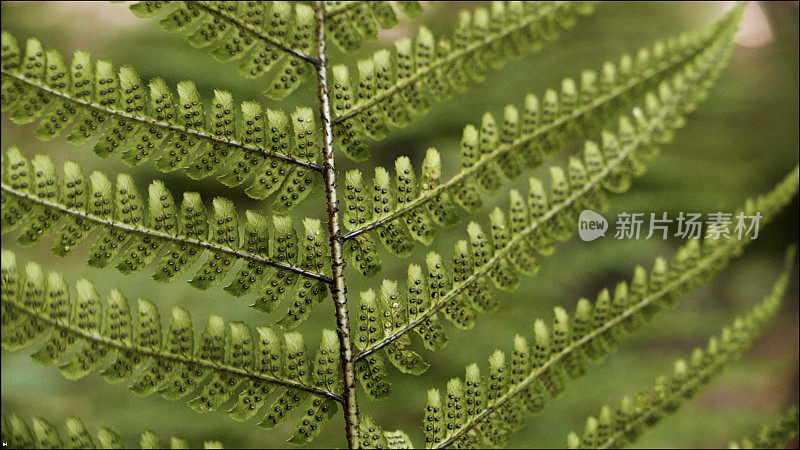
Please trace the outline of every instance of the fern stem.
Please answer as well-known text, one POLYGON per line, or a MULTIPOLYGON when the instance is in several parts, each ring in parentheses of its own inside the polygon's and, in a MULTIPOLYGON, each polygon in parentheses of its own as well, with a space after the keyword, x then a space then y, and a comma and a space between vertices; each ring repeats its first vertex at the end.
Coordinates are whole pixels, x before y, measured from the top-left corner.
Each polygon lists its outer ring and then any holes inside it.
POLYGON ((729 239, 728 243, 719 247, 690 270, 666 285, 660 290, 644 298, 634 306, 628 309, 554 355, 540 367, 533 371, 522 381, 512 388, 479 414, 474 417, 446 439, 438 444, 436 448, 444 448, 452 444, 460 437, 501 406, 521 393, 524 389, 557 363, 561 361, 572 353, 657 300, 666 295, 673 289, 680 286, 694 277, 702 274, 704 270, 718 259, 724 257, 727 253, 728 247, 733 245, 734 241, 729 239))
POLYGON ((158 351, 112 339, 81 329, 72 328, 69 324, 53 318, 48 314, 39 312, 27 306, 13 302, 13 307, 61 331, 75 335, 90 342, 103 345, 117 350, 133 352, 148 357, 204 367, 214 372, 224 372, 233 375, 283 386, 302 390, 321 397, 329 398, 341 403, 343 399, 338 394, 294 381, 269 376, 258 373, 249 372, 243 369, 211 361, 189 357, 162 351, 158 351))
POLYGON ((327 74, 328 63, 325 44, 325 17, 324 2, 317 0, 314 4, 316 18, 315 31, 316 50, 319 63, 316 66, 317 72, 318 96, 323 134, 323 160, 324 170, 323 175, 325 184, 333 282, 330 287, 334 303, 340 349, 340 359, 343 376, 343 386, 345 433, 349 448, 360 448, 358 405, 356 395, 356 380, 355 363, 351 340, 344 275, 343 241, 340 224, 339 204, 336 191, 336 175, 334 161, 333 136, 327 74))
POLYGON ((216 16, 233 24, 238 28, 246 30, 265 42, 276 47, 283 51, 301 59, 314 65, 318 65, 319 61, 311 56, 290 47, 279 40, 272 37, 267 34, 263 30, 241 20, 237 17, 224 10, 218 9, 202 1, 193 3, 197 6, 203 9, 210 14, 216 16))
POLYGON ((630 142, 618 156, 607 164, 604 169, 592 178, 580 189, 574 192, 563 202, 552 208, 538 220, 511 239, 505 247, 498 251, 479 269, 439 299, 439 302, 417 318, 390 335, 359 353, 356 357, 357 361, 380 349, 394 341, 415 328, 446 305, 450 299, 461 293, 482 277, 488 274, 491 269, 508 255, 515 246, 521 245, 526 237, 541 226, 545 222, 551 219, 564 210, 572 206, 574 202, 593 189, 620 164, 626 160, 643 141, 645 136, 651 132, 666 118, 667 112, 666 107, 650 123, 647 128, 639 132, 634 140, 630 142))
POLYGON ((513 25, 495 34, 488 35, 481 41, 470 44, 462 49, 452 52, 445 57, 437 60, 423 69, 417 71, 412 75, 395 84, 390 88, 379 93, 363 103, 356 105, 347 112, 333 119, 333 126, 338 124, 357 115, 415 83, 439 68, 453 63, 463 57, 504 38, 529 26, 541 18, 551 14, 555 14, 558 10, 564 7, 564 2, 559 2, 555 5, 550 5, 513 25))
POLYGON ((616 100, 635 88, 674 70, 692 59, 708 47, 704 46, 694 52, 671 64, 667 64, 643 78, 636 78, 604 95, 600 96, 590 103, 582 107, 576 109, 570 114, 540 128, 528 135, 517 139, 510 143, 501 145, 491 153, 483 157, 471 167, 464 169, 443 183, 427 191, 385 216, 368 222, 360 228, 352 231, 344 236, 345 241, 351 239, 375 229, 409 212, 434 199, 439 195, 477 172, 487 165, 495 161, 500 156, 525 145, 534 140, 568 123, 575 121, 597 109, 616 100))
POLYGON ((211 251, 230 254, 242 259, 249 260, 296 273, 302 276, 319 280, 330 285, 333 280, 322 274, 308 271, 302 268, 280 262, 252 253, 224 246, 211 242, 170 234, 155 230, 130 225, 111 219, 106 219, 83 211, 72 209, 59 203, 49 201, 28 193, 14 189, 6 184, 2 184, 2 190, 14 196, 50 209, 54 209, 69 215, 79 217, 97 224, 170 241, 183 243, 203 248, 211 251))
POLYGON ((134 115, 120 110, 114 109, 93 102, 75 98, 68 93, 56 90, 37 81, 29 79, 21 75, 2 69, 2 75, 14 78, 44 92, 63 98, 80 105, 115 116, 158 127, 170 131, 196 136, 205 140, 228 145, 244 150, 259 153, 266 157, 278 159, 300 166, 306 167, 317 172, 322 172, 322 167, 317 164, 295 158, 284 154, 271 152, 267 150, 232 139, 222 138, 209 133, 180 126, 146 117, 134 115))

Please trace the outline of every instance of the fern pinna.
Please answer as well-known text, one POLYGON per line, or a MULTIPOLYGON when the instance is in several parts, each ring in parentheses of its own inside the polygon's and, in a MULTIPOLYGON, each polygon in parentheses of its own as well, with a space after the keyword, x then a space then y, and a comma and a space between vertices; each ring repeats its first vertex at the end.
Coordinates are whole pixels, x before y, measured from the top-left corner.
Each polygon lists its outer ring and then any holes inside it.
MULTIPOLYGON (((340 152, 356 164, 370 159, 370 147, 503 67, 508 60, 538 50, 594 11, 594 2, 496 2, 459 10, 452 33, 437 37, 426 26, 359 61, 330 65, 328 43, 347 53, 373 47, 379 32, 422 13, 419 2, 142 2, 129 6, 137 17, 157 19, 166 31, 178 33, 222 63, 234 61, 242 78, 259 79, 269 106, 260 99, 235 100, 229 91, 200 92, 193 81, 180 81, 174 90, 162 78, 143 79, 133 67, 91 58, 80 50, 69 60, 34 37, 22 42, 10 33, 2 32, 2 111, 14 124, 34 124, 34 136, 47 142, 61 137, 74 146, 91 145, 100 158, 117 157, 134 171, 144 164, 194 181, 213 177, 236 197, 240 191, 265 208, 244 209, 221 194, 209 200, 196 192, 175 192, 159 179, 144 186, 129 173, 108 174, 11 145, 2 154, 2 229, 24 247, 52 241, 52 253, 64 258, 85 247, 90 267, 113 267, 125 274, 147 270, 158 283, 184 280, 201 292, 219 285, 234 298, 246 298, 260 327, 212 314, 197 335, 190 312, 176 305, 162 321, 158 298, 129 300, 121 289, 98 290, 90 279, 73 280, 2 249, 2 345, 7 352, 33 348, 32 359, 74 381, 96 372, 109 383, 126 385, 134 394, 184 401, 199 414, 222 409, 233 419, 272 429, 287 421, 297 422, 290 444, 309 444, 341 410, 348 448, 412 448, 415 442, 428 448, 503 446, 509 436, 566 389, 568 380, 581 377, 663 308, 674 306, 725 268, 754 238, 735 239, 731 223, 721 239, 691 239, 669 258, 658 257, 649 269, 636 265, 631 279, 600 290, 594 302, 581 297, 571 316, 566 307, 555 307, 553 319, 532 319, 531 333, 520 331, 509 348, 491 353, 486 369, 471 363, 463 376, 428 391, 419 433, 389 429, 359 410, 358 387, 372 401, 392 395, 391 367, 404 374, 422 375, 451 338, 444 318, 457 329, 471 330, 482 315, 503 308, 496 291, 515 291, 524 276, 536 276, 542 259, 575 235, 581 210, 604 210, 614 195, 628 191, 707 94, 729 58, 745 6, 740 4, 709 26, 677 35, 566 79, 543 93, 520 95, 517 102, 462 128, 459 167, 446 170, 438 150, 429 147, 420 163, 399 155, 392 167, 336 172, 335 161, 340 152), (457 236, 452 254, 432 250, 408 265, 403 279, 377 278, 384 266, 433 244, 444 227, 457 236), (320 332, 319 346, 309 348, 300 327, 319 304, 333 302, 336 323, 320 332), (282 109, 278 102, 307 85, 316 85, 317 105, 282 109), (530 176, 526 192, 506 187, 573 147, 580 148, 561 163, 548 163, 547 178, 530 176), (324 216, 297 218, 292 211, 316 192, 326 200, 324 216), (347 294, 348 279, 357 273, 374 286, 347 294), (509 201, 484 213, 484 204, 502 190, 509 201), (281 318, 270 324, 266 315, 278 310, 281 318)), ((785 269, 768 298, 656 382, 654 391, 622 399, 614 410, 606 406, 565 442, 571 448, 617 447, 631 443, 648 427, 676 410, 751 344, 776 312, 790 279, 795 253, 789 250, 785 269)), ((66 438, 44 418, 2 415, 2 444, 20 448, 93 447, 121 448, 123 439, 106 427, 95 438, 78 417, 66 419, 66 438)), ((798 192, 797 166, 770 191, 743 204, 736 212, 771 222, 798 192)), ((742 447, 782 445, 798 431, 796 407, 778 423, 741 442, 742 447)), ((141 448, 160 448, 168 444, 149 430, 140 439, 141 448)), ((171 448, 188 448, 183 438, 171 438, 171 448)))
MULTIPOLYGON (((4 443, 13 448, 98 448, 125 448, 122 440, 116 432, 106 427, 100 428, 96 435, 96 442, 81 419, 73 416, 67 419, 64 427, 66 431, 66 440, 62 439, 59 430, 45 419, 37 416, 31 417, 30 424, 23 418, 15 414, 8 416, 2 415, 2 438, 4 443)), ((139 443, 141 449, 155 449, 166 448, 159 436, 150 431, 145 431, 141 436, 139 443)), ((169 441, 169 448, 176 449, 192 448, 187 440, 177 437, 171 437, 169 441)), ((223 448, 220 442, 214 441, 205 441, 203 448, 208 449, 216 449, 223 448)))

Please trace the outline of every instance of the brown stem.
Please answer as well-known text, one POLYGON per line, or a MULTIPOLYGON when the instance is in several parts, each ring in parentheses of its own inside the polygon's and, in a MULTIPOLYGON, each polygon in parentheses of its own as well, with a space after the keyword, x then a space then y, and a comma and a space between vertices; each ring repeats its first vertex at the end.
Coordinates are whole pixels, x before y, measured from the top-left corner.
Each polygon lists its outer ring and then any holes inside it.
POLYGON ((345 428, 348 447, 352 449, 360 447, 358 409, 356 394, 356 384, 354 356, 351 342, 344 275, 343 240, 340 227, 339 212, 339 205, 336 192, 336 176, 334 166, 333 139, 331 117, 331 111, 328 93, 327 70, 328 63, 325 47, 325 18, 324 1, 315 1, 316 25, 317 75, 321 122, 323 131, 323 172, 327 201, 328 223, 330 239, 333 283, 331 287, 337 322, 337 332, 340 343, 340 359, 342 367, 345 428))

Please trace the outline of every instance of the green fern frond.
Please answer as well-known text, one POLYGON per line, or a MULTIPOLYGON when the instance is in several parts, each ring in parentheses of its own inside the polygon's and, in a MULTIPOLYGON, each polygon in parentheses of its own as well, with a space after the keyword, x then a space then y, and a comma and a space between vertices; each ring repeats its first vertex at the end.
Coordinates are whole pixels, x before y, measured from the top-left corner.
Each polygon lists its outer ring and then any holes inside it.
POLYGON ((387 441, 387 448, 392 449, 413 449, 414 447, 412 442, 410 438, 406 433, 401 430, 397 430, 393 431, 388 431, 384 432, 384 436, 386 437, 387 441))
MULTIPOLYGON (((792 248, 788 253, 786 264, 782 274, 770 294, 743 317, 737 318, 732 325, 724 328, 719 337, 710 337, 706 350, 695 348, 688 361, 681 359, 675 361, 672 376, 658 376, 653 392, 643 392, 633 397, 624 397, 615 411, 607 406, 602 408, 598 418, 588 417, 582 438, 573 432, 567 439, 567 448, 620 448, 636 441, 646 427, 654 427, 667 415, 674 414, 684 403, 692 398, 726 367, 740 357, 762 333, 764 328, 778 311, 789 280, 790 271, 794 263, 795 252, 792 248)), ((773 433, 766 432, 765 436, 771 444, 766 448, 777 448, 786 443, 792 420, 795 434, 797 429, 797 410, 773 433)))
POLYGON ((794 406, 785 412, 777 423, 763 426, 757 436, 750 438, 745 438, 739 442, 730 442, 729 449, 764 449, 785 448, 788 442, 794 439, 798 433, 798 406, 794 406))
POLYGON ((94 240, 88 264, 95 267, 105 267, 117 260, 117 269, 124 274, 140 271, 152 263, 162 254, 153 277, 157 281, 168 282, 182 275, 208 250, 208 258, 189 283, 200 290, 205 290, 225 280, 240 259, 242 264, 225 290, 238 298, 254 290, 259 293, 254 308, 269 313, 284 297, 293 301, 280 325, 290 328, 303 321, 313 307, 325 299, 329 278, 322 273, 327 264, 320 220, 304 219, 304 232, 299 236, 290 218, 275 215, 270 226, 267 218, 254 211, 245 211, 245 225, 240 227, 238 214, 232 202, 220 197, 215 198, 209 211, 197 193, 184 193, 182 202, 178 203, 161 181, 153 181, 145 195, 141 194, 130 176, 121 173, 114 184, 102 173, 95 171, 87 178, 78 163, 66 161, 60 180, 50 158, 41 154, 29 161, 14 146, 3 156, 2 179, 2 233, 18 232, 18 242, 24 245, 34 245, 57 231, 53 252, 61 257, 71 253, 96 230, 101 231, 94 240), (270 251, 270 228, 273 244, 270 251))
POLYGON ((38 264, 30 262, 20 269, 12 252, 4 250, 2 256, 3 347, 12 352, 34 345, 39 348, 31 357, 42 365, 58 365, 60 371, 67 379, 77 379, 97 371, 110 383, 130 383, 131 392, 144 396, 158 392, 165 398, 174 400, 190 396, 189 406, 201 414, 230 404, 229 415, 236 420, 249 420, 262 410, 263 418, 259 425, 271 428, 281 423, 311 395, 305 414, 293 439, 297 443, 311 440, 336 410, 341 399, 336 392, 340 389, 338 340, 334 331, 324 330, 319 350, 312 356, 307 350, 302 335, 292 332, 281 336, 269 328, 260 326, 254 332, 243 322, 226 323, 221 316, 212 315, 199 339, 195 338, 192 321, 188 312, 178 306, 172 309, 169 327, 163 330, 158 308, 148 300, 138 299, 133 311, 123 293, 113 288, 104 302, 91 282, 83 278, 76 283, 74 298, 62 275, 56 272, 44 273, 38 264), (264 409, 269 395, 277 390, 278 394, 269 407, 264 409))
MULTIPOLYGON (((17 414, 2 414, 2 437, 3 447, 24 449, 29 448, 96 448, 119 449, 126 448, 121 438, 115 431, 105 427, 99 429, 96 436, 96 442, 80 418, 73 416, 68 418, 65 423, 66 439, 63 439, 58 429, 44 418, 37 416, 32 416, 29 422, 17 414)), ((150 431, 145 431, 141 436, 139 443, 141 449, 156 449, 167 448, 157 435, 150 431)), ((187 449, 193 447, 185 440, 178 437, 171 437, 168 444, 170 449, 187 449)), ((224 448, 219 441, 206 441, 202 447, 206 449, 219 449, 224 448)))
POLYGON ((593 2, 492 2, 491 12, 481 7, 471 10, 461 9, 457 26, 452 39, 435 39, 427 28, 421 27, 415 41, 406 38, 397 41, 395 53, 385 50, 377 51, 372 58, 359 61, 357 76, 351 78, 347 66, 341 65, 332 67, 332 114, 337 148, 341 148, 349 158, 360 162, 370 157, 365 138, 380 140, 389 134, 389 126, 404 127, 410 122, 412 116, 426 113, 432 102, 443 101, 458 91, 464 91, 471 81, 482 82, 489 70, 501 68, 508 59, 526 50, 538 50, 545 41, 554 40, 561 30, 573 26, 578 14, 587 15, 593 11, 593 2))
MULTIPOLYGON (((341 49, 346 52, 354 51, 361 47, 364 43, 376 40, 378 33, 377 25, 385 29, 393 28, 398 22, 397 16, 392 6, 392 2, 384 1, 325 1, 326 23, 326 35, 341 49)), ((395 7, 408 16, 413 18, 418 16, 423 11, 418 1, 403 1, 394 3, 395 7)))
POLYGON ((298 108, 289 116, 278 110, 263 110, 256 102, 244 102, 237 110, 230 92, 216 91, 210 107, 203 104, 193 82, 185 81, 178 83, 177 99, 162 79, 152 79, 147 87, 131 67, 123 65, 117 73, 108 61, 98 61, 93 65, 87 53, 77 51, 69 67, 58 51, 50 49, 45 51, 38 40, 29 38, 23 55, 13 36, 2 32, 2 111, 9 112, 11 120, 21 124, 39 121, 36 137, 49 141, 72 127, 66 140, 76 145, 82 145, 98 137, 94 150, 98 156, 107 157, 121 152, 122 161, 136 167, 160 153, 154 165, 163 173, 182 169, 190 178, 199 179, 214 175, 226 186, 249 185, 245 193, 256 199, 264 199, 276 193, 273 209, 286 212, 306 197, 319 181, 319 143, 314 114, 310 108, 298 108))
MULTIPOLYGON (((272 326, 257 326, 212 314, 198 332, 188 310, 172 304, 165 323, 156 303, 138 298, 130 303, 119 289, 100 293, 89 279, 70 280, 5 248, 0 253, 0 344, 5 352, 27 352, 35 363, 57 369, 69 381, 95 374, 138 395, 183 401, 199 415, 222 410, 234 420, 256 423, 262 429, 294 426, 288 442, 308 445, 341 410, 347 448, 413 448, 413 442, 403 430, 386 431, 365 411, 363 399, 383 400, 393 393, 392 372, 421 376, 435 362, 422 350, 441 351, 450 341, 442 316, 458 329, 472 329, 481 315, 500 309, 505 296, 538 274, 540 262, 575 235, 583 212, 606 210, 611 195, 627 192, 706 96, 732 54, 746 5, 736 1, 709 26, 670 37, 594 69, 585 70, 540 93, 486 113, 460 134, 459 164, 445 171, 439 151, 429 148, 422 163, 394 155, 393 167, 374 167, 374 175, 337 162, 337 148, 357 163, 369 159, 370 147, 477 83, 513 59, 538 50, 593 12, 598 1, 494 2, 454 9, 454 29, 441 37, 420 25, 391 48, 368 50, 380 31, 398 25, 400 15, 415 18, 422 13, 421 1, 131 1, 130 10, 136 16, 158 20, 165 30, 187 39, 190 45, 238 68, 239 76, 260 82, 264 95, 280 102, 303 86, 315 105, 270 109, 252 100, 235 105, 231 92, 215 90, 205 102, 192 81, 180 81, 175 91, 161 79, 144 80, 131 68, 77 53, 69 60, 34 37, 19 43, 3 30, 0 55, 0 111, 15 124, 27 125, 36 139, 51 141, 63 136, 73 146, 91 145, 102 159, 117 154, 127 166, 138 168, 152 159, 155 169, 194 181, 214 177, 224 188, 240 189, 270 212, 242 210, 223 196, 206 202, 195 192, 172 193, 160 179, 138 187, 131 173, 109 177, 70 160, 57 167, 50 155, 25 155, 15 145, 0 153, 0 224, 4 239, 29 248, 54 238, 52 252, 62 257, 90 244, 88 264, 104 271, 114 265, 124 276, 152 267, 157 282, 184 280, 205 294, 217 286, 238 299, 248 294, 262 315, 283 310, 272 326), (366 279, 382 271, 380 243, 394 259, 434 244, 439 228, 453 227, 465 217, 464 234, 454 234, 453 255, 434 249, 408 265, 402 279, 389 279, 356 290, 346 274, 354 267, 366 279), (309 336, 297 330, 314 309, 330 297, 336 329, 321 329, 320 345, 309 349, 309 336), (326 229, 320 219, 289 216, 289 212, 321 186, 326 229), (482 213, 486 200, 522 177, 529 177, 527 191, 508 186, 508 201, 482 213), (532 173, 561 150, 575 149, 543 176, 532 173), (361 52, 356 61, 336 61, 331 42, 346 53, 361 52)), ((670 258, 658 256, 648 268, 636 264, 631 277, 597 292, 596 299, 580 298, 571 312, 555 306, 552 317, 534 320, 508 347, 491 352, 486 366, 468 365, 463 376, 429 390, 422 421, 424 448, 502 447, 529 417, 540 412, 660 311, 674 306, 712 280, 742 252, 800 191, 800 165, 767 193, 748 200, 731 214, 708 214, 706 234, 683 241, 670 258)), ((654 391, 624 398, 616 411, 604 405, 597 418, 589 417, 583 435, 570 433, 566 446, 611 448, 633 443, 646 428, 675 412, 725 366, 740 356, 776 313, 794 270, 795 248, 788 250, 784 269, 770 295, 688 359, 676 361, 672 374, 657 379, 654 391)), ((2 445, 15 447, 122 448, 121 437, 103 427, 95 438, 78 418, 67 419, 67 439, 45 419, 1 415, 2 445)), ((797 408, 740 446, 776 447, 797 434, 797 408)), ((168 443, 147 430, 140 438, 142 448, 184 448, 190 444, 175 437, 168 443)))
POLYGON ((383 431, 380 426, 375 423, 371 416, 363 414, 360 417, 360 436, 361 448, 370 449, 379 449, 383 448, 396 449, 410 449, 414 447, 410 439, 406 433, 400 430, 390 431, 383 431))
POLYGON ((242 59, 239 69, 240 75, 247 78, 258 78, 275 69, 275 74, 264 92, 269 98, 282 99, 299 87, 313 74, 313 45, 314 9, 306 4, 281 1, 269 2, 203 1, 170 2, 142 1, 131 6, 132 12, 139 17, 153 17, 166 11, 170 11, 160 22, 165 31, 188 34, 187 39, 192 46, 199 48, 209 48, 213 57, 222 62, 242 59))
MULTIPOLYGON (((307 5, 293 5, 289 2, 174 2, 182 4, 160 21, 166 31, 184 33, 192 46, 201 48, 208 47, 213 57, 222 63, 240 59, 239 73, 245 78, 256 78, 266 75, 274 68, 280 66, 265 93, 272 98, 284 98, 304 83, 313 69, 308 63, 317 63, 311 52, 313 40, 311 33, 313 22, 313 10, 307 5)), ((353 51, 377 37, 377 26, 386 29, 393 27, 399 22, 391 3, 384 1, 325 1, 325 14, 327 34, 343 51, 353 51)), ((131 11, 139 17, 147 18, 156 16, 167 10, 166 2, 141 1, 131 6, 131 11)), ((416 17, 422 10, 417 1, 395 3, 396 8, 410 17, 416 17)))
MULTIPOLYGON (((492 377, 482 378, 477 364, 469 365, 464 383, 466 405, 475 405, 446 431, 429 434, 429 446, 440 448, 468 443, 480 438, 493 445, 503 442, 508 432, 519 427, 527 414, 539 412, 545 405, 547 393, 555 397, 562 392, 567 378, 576 378, 584 375, 586 362, 598 362, 614 349, 617 342, 665 307, 673 306, 724 268, 729 260, 739 255, 751 240, 748 236, 740 240, 734 236, 726 239, 692 240, 676 252, 670 265, 662 258, 657 258, 650 273, 638 266, 630 283, 620 282, 611 294, 608 289, 601 291, 594 306, 586 299, 579 299, 572 321, 563 308, 555 307, 555 321, 550 328, 541 320, 535 321, 533 347, 522 335, 515 338, 513 355, 509 366, 503 353, 498 351, 490 359, 491 373, 503 383, 493 390, 492 377)), ((798 188, 799 174, 796 168, 768 194, 747 201, 741 211, 748 215, 762 213, 765 225, 791 200, 798 188)), ((446 413, 452 415, 457 405, 452 404, 446 413)))
MULTIPOLYGON (((385 335, 391 335, 407 322, 407 305, 411 304, 407 297, 404 303, 396 283, 389 280, 384 280, 378 297, 372 290, 361 292, 361 300, 357 311, 354 335, 354 344, 358 349, 363 350, 375 344, 385 335)), ((382 358, 377 353, 369 356, 359 363, 357 369, 364 388, 370 397, 377 399, 391 394, 391 388, 382 358)), ((420 355, 411 349, 411 341, 409 336, 404 336, 386 346, 386 354, 390 361, 398 370, 415 375, 420 375, 426 371, 429 366, 420 355)))
MULTIPOLYGON (((645 160, 654 156, 658 145, 668 142, 672 136, 671 130, 680 122, 682 115, 694 109, 696 101, 710 84, 697 83, 693 80, 712 78, 724 61, 730 47, 729 41, 724 41, 713 55, 708 55, 704 65, 685 78, 678 78, 672 87, 664 84, 659 91, 661 97, 650 96, 646 113, 637 108, 632 114, 633 120, 623 117, 618 135, 604 131, 602 152, 598 145, 588 141, 584 151, 584 162, 572 157, 566 171, 559 167, 551 167, 551 193, 547 194, 541 181, 535 178, 530 181, 531 190, 526 201, 516 190, 511 190, 508 217, 497 207, 490 215, 490 234, 485 233, 479 223, 473 222, 468 226, 469 239, 456 243, 452 268, 444 267, 441 256, 431 251, 426 259, 428 288, 421 301, 407 301, 407 308, 421 308, 425 312, 405 315, 403 326, 396 327, 393 333, 385 334, 379 329, 375 338, 356 358, 361 359, 424 324, 418 331, 423 337, 441 336, 436 317, 439 310, 458 327, 467 329, 473 326, 477 312, 492 312, 499 304, 491 298, 490 283, 500 290, 514 290, 519 283, 518 273, 531 275, 536 273, 537 267, 533 252, 548 255, 554 251, 554 242, 568 240, 574 232, 577 217, 582 209, 598 209, 603 206, 605 192, 620 192, 629 189, 630 177, 643 174, 645 160), (436 333, 428 332, 432 326, 436 333)), ((409 280, 421 278, 414 274, 422 271, 413 263, 409 268, 409 280)), ((426 340, 426 346, 433 349, 441 345, 426 340)), ((409 283, 409 299, 414 286, 409 283)))
MULTIPOLYGON (((515 180, 527 169, 532 169, 541 165, 544 156, 551 154, 565 143, 581 137, 587 137, 597 126, 622 113, 630 104, 649 99, 647 94, 664 82, 670 83, 681 77, 692 77, 695 64, 713 51, 719 43, 731 39, 741 12, 735 9, 708 30, 701 33, 686 34, 638 51, 635 61, 626 54, 618 66, 606 62, 599 83, 596 72, 583 71, 579 90, 572 79, 563 80, 560 97, 552 88, 545 93, 542 107, 537 97, 531 94, 526 97, 522 115, 514 105, 505 106, 502 122, 498 122, 490 113, 485 113, 481 127, 467 126, 463 131, 461 167, 457 174, 443 182, 440 156, 435 149, 429 149, 422 166, 420 180, 416 180, 413 168, 404 156, 396 161, 396 195, 380 211, 367 207, 358 191, 363 189, 360 172, 354 170, 348 176, 344 224, 350 231, 344 238, 350 239, 390 223, 396 227, 401 222, 405 222, 411 237, 427 245, 433 240, 434 225, 449 226, 459 221, 458 205, 468 213, 475 213, 482 205, 480 189, 493 194, 503 183, 500 173, 509 180, 515 180)), ((392 191, 391 183, 382 187, 392 191)))

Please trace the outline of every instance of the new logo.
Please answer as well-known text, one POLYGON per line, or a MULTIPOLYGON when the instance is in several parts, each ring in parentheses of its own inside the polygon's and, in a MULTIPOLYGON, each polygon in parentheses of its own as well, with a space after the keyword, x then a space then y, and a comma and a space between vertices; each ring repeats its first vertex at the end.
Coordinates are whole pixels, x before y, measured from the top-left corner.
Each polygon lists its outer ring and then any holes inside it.
POLYGON ((608 227, 608 222, 603 216, 598 213, 591 210, 583 210, 580 214, 578 222, 578 234, 583 241, 592 241, 602 236, 604 237, 608 227))

